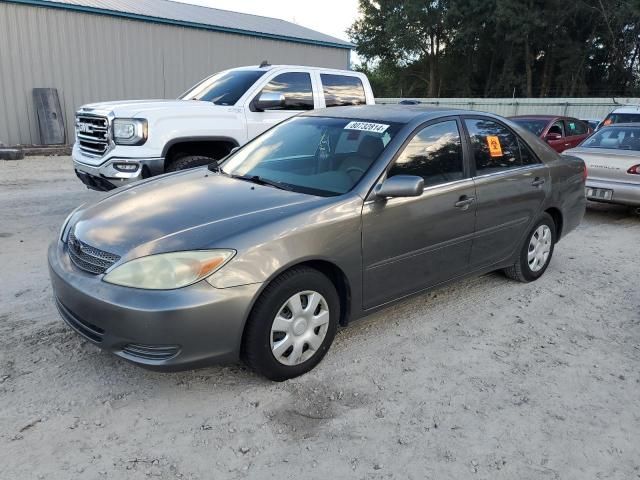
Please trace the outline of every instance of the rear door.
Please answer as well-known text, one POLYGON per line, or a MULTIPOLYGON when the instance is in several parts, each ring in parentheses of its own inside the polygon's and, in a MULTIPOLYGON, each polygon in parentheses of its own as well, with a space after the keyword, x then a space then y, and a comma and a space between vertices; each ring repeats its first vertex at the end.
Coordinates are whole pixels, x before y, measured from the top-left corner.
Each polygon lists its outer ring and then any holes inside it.
POLYGON ((419 128, 400 151, 387 170, 387 179, 396 175, 415 175, 424 177, 425 187, 421 196, 408 198, 370 199, 363 205, 362 222, 362 237, 364 298, 363 308, 371 308, 458 276, 468 270, 475 219, 475 189, 465 157, 464 139, 459 119, 452 117, 432 122, 419 128))
POLYGON ((536 157, 523 140, 501 122, 493 118, 474 116, 464 118, 464 124, 469 136, 470 155, 473 159, 477 206, 475 230, 471 254, 471 269, 478 269, 499 263, 512 255, 515 249, 520 246, 521 239, 532 222, 538 216, 549 187, 549 176, 547 167, 536 157))
POLYGON ((573 118, 564 119, 566 135, 566 140, 565 145, 567 149, 576 147, 588 136, 589 128, 585 123, 577 119, 573 118))
POLYGON ((309 72, 299 71, 289 71, 282 73, 276 74, 261 90, 258 94, 253 97, 246 111, 248 141, 252 139, 273 126, 295 115, 305 111, 314 109, 315 105, 314 99, 312 78, 309 72), (279 93, 284 95, 285 99, 284 106, 262 111, 256 107, 257 99, 264 93, 279 93))

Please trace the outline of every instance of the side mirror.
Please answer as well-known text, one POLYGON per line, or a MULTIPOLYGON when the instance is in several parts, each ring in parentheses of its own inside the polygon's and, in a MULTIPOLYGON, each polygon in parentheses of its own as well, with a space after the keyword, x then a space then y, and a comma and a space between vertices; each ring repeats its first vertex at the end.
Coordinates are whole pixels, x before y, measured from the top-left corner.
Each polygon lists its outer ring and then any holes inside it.
POLYGON ((548 142, 549 141, 555 141, 560 140, 562 139, 562 135, 558 133, 549 133, 545 136, 545 140, 548 142))
POLYGON ((268 92, 262 92, 254 104, 256 109, 260 111, 275 109, 284 108, 285 104, 285 97, 282 93, 268 92))
POLYGON ((422 177, 409 175, 397 175, 386 179, 375 191, 376 196, 381 198, 394 197, 416 197, 422 195, 424 188, 424 180, 422 177))

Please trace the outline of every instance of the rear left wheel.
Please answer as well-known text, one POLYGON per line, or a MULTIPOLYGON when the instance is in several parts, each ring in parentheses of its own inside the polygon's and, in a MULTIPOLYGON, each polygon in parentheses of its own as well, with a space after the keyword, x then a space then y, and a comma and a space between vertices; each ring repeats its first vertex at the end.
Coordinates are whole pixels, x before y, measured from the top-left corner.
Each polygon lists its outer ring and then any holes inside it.
POLYGON ((283 381, 303 374, 314 368, 322 359, 327 352, 335 336, 340 315, 340 301, 335 288, 331 281, 319 271, 306 267, 296 267, 277 278, 266 288, 256 303, 245 328, 242 349, 242 355, 245 363, 257 372, 274 381, 283 381))
POLYGON ((525 239, 524 243, 521 248, 518 260, 513 266, 504 269, 504 273, 510 278, 523 282, 529 282, 534 281, 544 274, 552 257, 556 240, 556 231, 555 224, 551 216, 545 212, 535 224, 525 239))

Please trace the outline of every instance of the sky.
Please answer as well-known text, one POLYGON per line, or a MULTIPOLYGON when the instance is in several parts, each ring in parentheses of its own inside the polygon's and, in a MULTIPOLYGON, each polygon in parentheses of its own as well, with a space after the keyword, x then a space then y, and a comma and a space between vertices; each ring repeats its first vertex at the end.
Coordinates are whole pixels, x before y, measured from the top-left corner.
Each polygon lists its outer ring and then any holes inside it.
POLYGON ((228 10, 265 16, 286 20, 344 40, 349 40, 345 30, 354 22, 358 14, 358 0, 322 0, 313 2, 302 0, 176 0, 181 2, 228 10))

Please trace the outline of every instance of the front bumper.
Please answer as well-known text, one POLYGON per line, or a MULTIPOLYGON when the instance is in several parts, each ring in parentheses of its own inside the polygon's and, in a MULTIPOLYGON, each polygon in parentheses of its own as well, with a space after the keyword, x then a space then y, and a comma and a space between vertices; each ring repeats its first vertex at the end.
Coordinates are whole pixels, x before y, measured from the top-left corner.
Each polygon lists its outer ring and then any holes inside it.
POLYGON ((79 179, 89 188, 101 191, 107 191, 145 178, 163 173, 164 165, 164 158, 127 158, 109 157, 104 159, 100 165, 94 165, 87 162, 95 160, 84 156, 77 146, 74 146, 72 154, 75 172, 79 179), (131 165, 134 170, 128 171, 120 171, 114 165, 121 164, 131 165))
POLYGON ((633 206, 640 206, 640 184, 635 184, 610 180, 603 180, 589 179, 588 177, 586 184, 586 188, 596 188, 613 190, 613 192, 611 200, 604 200, 593 197, 587 197, 588 200, 593 201, 633 206))
POLYGON ((71 263, 64 244, 58 240, 49 247, 48 256, 49 269, 55 299, 62 318, 78 333, 101 348, 138 365, 155 370, 183 370, 218 363, 238 361, 244 323, 261 285, 257 284, 223 289, 216 289, 204 281, 188 287, 169 291, 155 291, 134 289, 112 285, 102 281, 102 275, 90 275, 80 270, 71 263))

